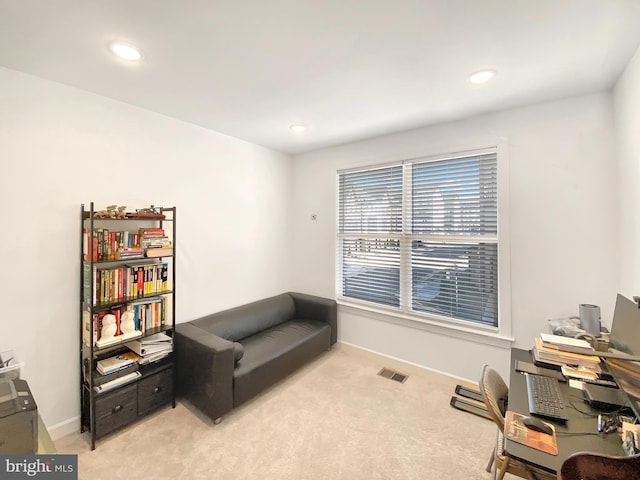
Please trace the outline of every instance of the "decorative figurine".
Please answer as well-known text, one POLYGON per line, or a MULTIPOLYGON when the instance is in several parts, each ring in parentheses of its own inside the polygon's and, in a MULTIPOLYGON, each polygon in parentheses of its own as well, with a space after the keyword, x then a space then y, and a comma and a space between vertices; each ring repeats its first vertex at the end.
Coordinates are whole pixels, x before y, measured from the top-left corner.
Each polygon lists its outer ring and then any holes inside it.
POLYGON ((129 334, 135 331, 134 314, 132 310, 128 310, 121 315, 120 329, 123 335, 129 334))
POLYGON ((116 318, 113 314, 106 314, 102 320, 102 327, 100 340, 104 342, 105 341, 112 339, 116 336, 117 331, 116 318))

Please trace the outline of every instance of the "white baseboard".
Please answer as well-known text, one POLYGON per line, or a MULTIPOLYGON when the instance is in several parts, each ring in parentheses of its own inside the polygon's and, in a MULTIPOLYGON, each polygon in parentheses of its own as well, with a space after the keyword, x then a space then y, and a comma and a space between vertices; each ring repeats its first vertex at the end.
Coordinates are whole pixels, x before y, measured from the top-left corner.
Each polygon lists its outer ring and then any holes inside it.
POLYGON ((48 426, 47 429, 52 440, 58 439, 72 433, 79 433, 80 429, 80 416, 76 416, 52 426, 48 426))
POLYGON ((350 343, 338 340, 338 344, 361 351, 380 358, 388 359, 411 368, 416 368, 424 372, 427 372, 443 376, 453 381, 460 381, 475 385, 477 385, 477 380, 473 380, 453 375, 449 373, 418 364, 396 357, 350 343))

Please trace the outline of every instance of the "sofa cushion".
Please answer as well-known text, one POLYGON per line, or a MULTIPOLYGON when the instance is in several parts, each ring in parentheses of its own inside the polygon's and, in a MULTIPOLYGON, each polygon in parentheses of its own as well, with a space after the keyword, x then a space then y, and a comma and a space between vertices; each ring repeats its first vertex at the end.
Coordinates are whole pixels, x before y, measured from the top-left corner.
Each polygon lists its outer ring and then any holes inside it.
POLYGON ((233 342, 240 340, 287 321, 293 318, 295 311, 295 303, 292 297, 286 293, 223 311, 195 320, 190 323, 204 330, 233 342))
POLYGON ((242 340, 245 351, 243 358, 238 362, 234 371, 234 406, 241 404, 274 383, 282 379, 309 361, 330 348, 331 328, 327 323, 321 321, 301 319, 294 319, 288 322, 281 324, 242 340))
POLYGON ((239 362, 242 358, 244 354, 244 348, 242 344, 238 342, 233 342, 233 346, 234 358, 235 363, 239 362))

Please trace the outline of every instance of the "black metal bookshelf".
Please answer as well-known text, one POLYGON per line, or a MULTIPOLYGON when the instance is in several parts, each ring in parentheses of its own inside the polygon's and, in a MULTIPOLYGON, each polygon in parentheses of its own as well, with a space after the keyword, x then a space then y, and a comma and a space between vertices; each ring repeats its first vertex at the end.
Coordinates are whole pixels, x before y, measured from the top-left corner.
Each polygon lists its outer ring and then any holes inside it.
MULTIPOLYGON (((176 405, 175 388, 175 354, 171 353, 159 360, 139 365, 139 376, 129 382, 118 385, 100 392, 96 391, 94 381, 99 374, 96 369, 98 361, 129 351, 125 343, 161 333, 173 338, 174 333, 176 302, 176 207, 151 207, 151 213, 129 213, 120 218, 99 217, 92 201, 88 206, 81 204, 80 227, 80 282, 79 312, 81 433, 89 432, 92 451, 96 446, 96 440, 130 424, 163 406, 176 405), (139 228, 160 228, 171 241, 172 254, 156 257, 119 258, 120 245, 115 245, 109 256, 96 257, 94 250, 94 233, 101 228, 113 229, 133 235, 139 228), (155 269, 167 265, 166 287, 131 295, 118 295, 114 298, 99 297, 96 281, 97 273, 149 266, 155 269), (116 336, 106 345, 99 346, 97 318, 106 312, 133 310, 134 305, 145 305, 145 299, 150 304, 158 302, 162 304, 162 319, 154 318, 159 324, 135 326, 140 333, 133 337, 117 330, 116 336)), ((123 284, 118 291, 124 293, 126 288, 123 284)))

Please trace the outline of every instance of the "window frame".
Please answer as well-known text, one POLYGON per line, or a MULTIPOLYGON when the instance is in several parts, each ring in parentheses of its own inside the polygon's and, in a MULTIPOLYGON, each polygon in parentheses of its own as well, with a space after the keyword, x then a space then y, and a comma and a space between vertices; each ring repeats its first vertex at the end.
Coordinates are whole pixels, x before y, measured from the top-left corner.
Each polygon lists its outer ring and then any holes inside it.
MULTIPOLYGON (((336 243, 335 256, 336 266, 335 285, 336 297, 341 307, 348 307, 350 311, 358 311, 378 319, 413 327, 444 333, 456 332, 456 336, 470 335, 471 339, 494 345, 505 346, 512 342, 511 331, 510 271, 509 206, 509 176, 508 145, 506 139, 501 139, 488 147, 457 149, 445 154, 427 155, 401 160, 338 170, 336 174, 336 243), (478 155, 485 153, 495 153, 497 170, 497 229, 495 243, 498 247, 497 267, 498 281, 497 291, 498 297, 497 327, 466 320, 462 320, 430 313, 411 310, 408 288, 400 288, 401 301, 399 307, 392 307, 343 296, 342 257, 341 239, 353 235, 340 233, 340 175, 377 169, 478 155)), ((410 276, 405 270, 411 270, 411 246, 412 233, 403 228, 401 234, 364 234, 373 237, 397 238, 402 242, 409 242, 409 246, 403 244, 400 249, 400 269, 401 282, 410 276)), ((403 205, 407 205, 404 196, 408 194, 410 189, 405 186, 403 190, 403 205)), ((406 228, 406 213, 403 208, 403 224, 406 228)))

